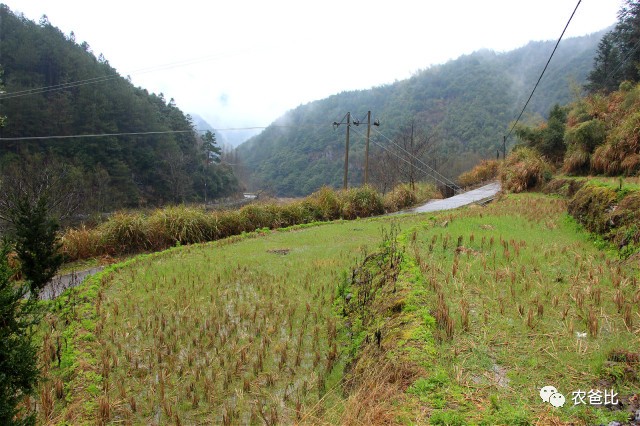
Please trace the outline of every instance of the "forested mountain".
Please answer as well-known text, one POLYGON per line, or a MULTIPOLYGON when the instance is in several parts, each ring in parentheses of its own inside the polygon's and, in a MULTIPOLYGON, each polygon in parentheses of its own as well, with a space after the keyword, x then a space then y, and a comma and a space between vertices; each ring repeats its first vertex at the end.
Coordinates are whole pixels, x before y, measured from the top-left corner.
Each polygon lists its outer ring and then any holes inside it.
POLYGON ((5 125, 0 131, 0 166, 4 171, 31 158, 62 163, 71 169, 85 192, 89 194, 86 210, 103 211, 116 208, 198 200, 206 195, 209 199, 235 192, 239 186, 230 168, 220 164, 206 164, 209 158, 189 116, 184 114, 173 101, 133 86, 129 80, 120 76, 102 55, 95 56, 87 42, 77 43, 72 32, 67 37, 44 17, 37 23, 12 13, 6 5, 0 5, 0 66, 6 94, 0 95, 0 116, 6 116, 5 125), (98 135, 113 134, 109 137, 45 138, 51 136, 98 135), (153 134, 122 136, 118 133, 149 133, 153 134))
MULTIPOLYGON (((238 148, 244 168, 251 173, 249 183, 254 188, 267 188, 280 195, 300 195, 310 193, 322 185, 341 186, 346 126, 332 127, 330 123, 341 120, 349 110, 353 118, 361 120, 369 109, 381 125, 372 131, 372 161, 380 176, 389 165, 382 156, 392 159, 398 153, 390 140, 400 144, 413 127, 429 145, 421 154, 423 163, 435 166, 440 173, 453 178, 474 164, 480 158, 495 158, 497 149, 502 147, 502 138, 526 101, 556 42, 532 42, 521 48, 504 54, 486 50, 463 56, 453 61, 424 70, 405 80, 367 90, 345 92, 295 108, 271 124, 267 129, 238 148), (391 154, 379 145, 395 152, 391 154)), ((524 116, 545 116, 555 103, 565 104, 571 100, 573 90, 584 85, 592 64, 602 32, 588 36, 564 40, 557 51, 524 116)), ((350 185, 362 183, 365 126, 351 126, 350 185)))

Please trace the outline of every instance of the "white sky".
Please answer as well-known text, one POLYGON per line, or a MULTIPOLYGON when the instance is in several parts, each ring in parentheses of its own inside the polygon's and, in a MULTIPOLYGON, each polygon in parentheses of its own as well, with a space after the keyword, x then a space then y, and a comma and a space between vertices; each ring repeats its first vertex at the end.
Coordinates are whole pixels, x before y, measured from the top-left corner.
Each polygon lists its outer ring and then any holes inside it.
MULTIPOLYGON (((407 78, 417 71, 483 48, 506 52, 534 40, 557 40, 578 0, 395 0, 391 1, 287 0, 183 0, 179 1, 115 0, 106 1, 68 0, 4 0, 11 9, 37 22, 43 14, 66 34, 74 31, 77 42, 87 41, 97 57, 101 52, 123 76, 130 75, 134 84, 173 99, 184 112, 200 114, 215 128, 246 126, 266 126, 290 108, 346 90, 363 89, 407 78)), ((622 0, 582 0, 565 37, 589 34, 613 25, 622 0)))

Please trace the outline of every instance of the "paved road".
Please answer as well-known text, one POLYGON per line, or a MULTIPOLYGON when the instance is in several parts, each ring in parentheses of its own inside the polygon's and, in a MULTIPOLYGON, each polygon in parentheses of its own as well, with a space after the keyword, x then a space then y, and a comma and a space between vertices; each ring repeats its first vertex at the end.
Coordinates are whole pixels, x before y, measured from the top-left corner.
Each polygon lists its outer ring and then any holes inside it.
POLYGON ((449 198, 438 200, 432 200, 421 206, 400 212, 398 213, 420 213, 447 210, 453 209, 467 205, 495 196, 500 191, 501 187, 499 182, 494 182, 479 188, 449 198))
POLYGON ((76 271, 69 274, 55 276, 43 289, 39 294, 40 299, 48 300, 56 298, 62 294, 67 288, 75 287, 81 283, 89 276, 101 271, 104 267, 100 266, 86 270, 76 271))

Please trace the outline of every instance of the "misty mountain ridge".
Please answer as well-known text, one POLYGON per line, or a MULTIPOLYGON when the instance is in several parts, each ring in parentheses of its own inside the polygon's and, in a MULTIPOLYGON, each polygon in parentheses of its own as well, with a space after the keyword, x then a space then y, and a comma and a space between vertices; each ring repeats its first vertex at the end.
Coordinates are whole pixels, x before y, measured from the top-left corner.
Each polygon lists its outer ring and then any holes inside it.
MULTIPOLYGON (((502 53, 484 49, 418 72, 407 79, 365 90, 347 91, 296 107, 277 119, 264 131, 238 147, 238 152, 244 166, 246 183, 253 189, 267 189, 278 195, 305 195, 325 185, 341 187, 345 138, 344 126, 334 129, 331 124, 342 119, 349 110, 354 118, 361 119, 370 109, 373 118, 380 120, 381 125, 373 130, 370 158, 380 156, 396 137, 413 122, 415 127, 437 139, 437 146, 422 160, 437 167, 439 172, 453 178, 470 167, 481 158, 494 158, 510 125, 521 111, 554 47, 556 41, 533 41, 520 48, 502 53)), ((606 30, 590 35, 562 40, 524 115, 523 120, 537 120, 546 116, 552 105, 569 103, 586 81, 599 42, 606 30)), ((349 163, 350 185, 362 184, 365 125, 353 128, 349 163)))
POLYGON ((222 130, 216 129, 204 118, 197 113, 190 114, 194 126, 199 133, 203 133, 209 131, 215 133, 218 144, 224 149, 233 149, 259 133, 261 131, 254 129, 244 129, 240 128, 237 130, 222 130))

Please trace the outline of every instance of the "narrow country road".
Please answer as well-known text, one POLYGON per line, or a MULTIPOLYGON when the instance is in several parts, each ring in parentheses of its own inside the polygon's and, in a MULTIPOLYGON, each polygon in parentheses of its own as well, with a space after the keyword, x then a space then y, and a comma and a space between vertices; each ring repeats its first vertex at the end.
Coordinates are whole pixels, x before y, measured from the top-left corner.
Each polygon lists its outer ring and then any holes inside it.
POLYGON ((78 285, 83 282, 85 278, 102 270, 105 267, 99 266, 85 270, 77 271, 67 274, 55 276, 41 291, 39 297, 43 300, 50 300, 58 297, 67 289, 78 285))
POLYGON ((501 187, 500 182, 493 182, 481 187, 449 198, 437 200, 432 200, 421 206, 400 212, 398 213, 420 213, 440 211, 453 209, 481 201, 493 197, 500 191, 501 187))

